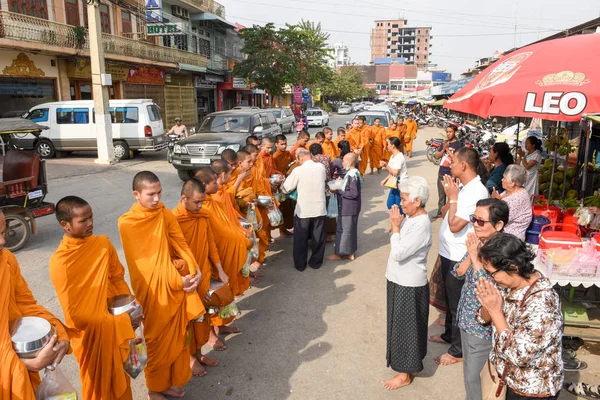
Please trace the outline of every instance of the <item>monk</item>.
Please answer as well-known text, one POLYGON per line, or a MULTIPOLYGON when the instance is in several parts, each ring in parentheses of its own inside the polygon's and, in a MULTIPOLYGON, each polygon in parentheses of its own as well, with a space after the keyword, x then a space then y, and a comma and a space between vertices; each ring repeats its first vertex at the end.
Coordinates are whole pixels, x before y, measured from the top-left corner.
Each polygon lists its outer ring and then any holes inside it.
POLYGON ((238 166, 238 159, 237 152, 232 149, 225 149, 221 155, 221 159, 226 160, 232 170, 235 170, 238 166))
POLYGON ((64 236, 55 253, 51 256, 49 266, 50 277, 62 308, 70 335, 75 356, 79 364, 83 398, 102 400, 132 399, 132 395, 129 376, 125 372, 123 366, 130 352, 129 341, 135 338, 134 331, 143 319, 143 314, 136 317, 127 314, 113 315, 108 312, 107 300, 118 295, 130 295, 131 292, 124 278, 125 272, 114 247, 107 236, 97 236, 93 234, 93 215, 91 206, 83 199, 75 196, 66 196, 56 204, 56 217, 64 232, 64 236))
POLYGON ((368 147, 366 152, 365 147, 368 142, 368 137, 369 127, 364 124, 364 118, 356 117, 353 121, 353 127, 351 131, 346 135, 346 140, 349 142, 351 149, 356 155, 361 157, 361 161, 359 163, 359 171, 363 176, 368 162, 368 147))
POLYGON ((412 158, 412 147, 413 143, 417 136, 418 126, 417 122, 414 119, 414 115, 410 114, 406 123, 406 132, 404 138, 404 142, 408 158, 412 158))
POLYGON ((320 131, 315 134, 315 139, 307 144, 306 147, 307 148, 309 149, 311 145, 316 143, 321 145, 323 144, 325 140, 325 136, 324 131, 320 131))
POLYGON ((358 155, 361 148, 361 142, 360 129, 362 129, 362 121, 356 116, 352 121, 352 126, 350 130, 347 130, 345 140, 349 142, 351 150, 358 155))
POLYGON ((148 361, 145 371, 149 399, 166 399, 165 396, 184 397, 185 393, 183 387, 192 376, 189 353, 186 343, 188 335, 189 322, 203 317, 206 311, 196 290, 202 277, 195 259, 172 212, 161 203, 162 187, 158 177, 150 171, 142 171, 135 175, 133 182, 133 194, 136 201, 128 212, 122 215, 117 222, 129 271, 133 292, 143 308, 146 319, 144 334, 148 352, 148 361))
POLYGON ((340 141, 346 140, 346 129, 342 127, 338 127, 337 132, 337 134, 335 139, 333 142, 337 152, 339 153, 339 149, 338 145, 340 141))
POLYGON ((283 175, 282 171, 278 169, 274 159, 273 153, 274 147, 274 141, 269 137, 263 137, 261 143, 259 157, 262 161, 265 171, 267 179, 276 174, 283 175))
MULTIPOLYGON (((276 150, 273 157, 276 167, 280 171, 286 176, 288 176, 291 170, 289 166, 295 160, 287 149, 287 138, 283 135, 278 135, 276 138, 276 150)), ((280 205, 280 210, 283 216, 284 222, 279 228, 279 232, 280 236, 289 238, 294 235, 289 230, 293 228, 294 216, 294 210, 295 206, 292 199, 286 198, 280 205)))
POLYGON ((260 144, 260 139, 255 135, 251 135, 246 138, 246 146, 249 145, 253 145, 258 147, 260 144))
POLYGON ((333 132, 331 128, 327 127, 323 130, 325 140, 321 143, 323 154, 329 157, 332 161, 339 156, 339 149, 333 141, 333 132))
POLYGON ((375 118, 373 126, 370 129, 370 146, 369 153, 370 165, 371 169, 370 174, 374 174, 373 173, 376 169, 379 175, 381 172, 380 162, 382 159, 383 153, 385 149, 386 141, 386 129, 381 124, 380 118, 375 118))
POLYGON ((372 127, 366 124, 366 118, 363 116, 359 116, 359 120, 362 121, 362 128, 360 128, 360 135, 362 147, 362 150, 360 154, 359 171, 363 177, 369 164, 369 158, 371 143, 370 143, 372 127))
POLYGON ((36 400, 35 394, 40 382, 39 372, 47 367, 53 368, 62 361, 70 346, 67 330, 59 320, 42 306, 38 304, 23 277, 16 257, 9 250, 5 249, 6 221, 4 214, 0 210, 0 327, 0 399, 36 400), (56 334, 38 355, 32 359, 20 359, 13 350, 9 328, 15 320, 27 316, 33 316, 40 317, 46 320, 54 327, 56 334))
MULTIPOLYGON (((401 140, 400 138, 400 134, 397 130, 397 125, 396 123, 392 121, 389 127, 385 129, 385 139, 392 138, 390 137, 395 137, 401 140)), ((388 162, 391 156, 391 155, 388 151, 384 140, 384 151, 382 156, 382 160, 388 162)))
POLYGON ((290 152, 291 156, 295 159, 296 155, 296 151, 300 148, 308 149, 307 144, 310 138, 310 134, 306 131, 303 130, 298 133, 298 137, 296 143, 291 147, 290 152))

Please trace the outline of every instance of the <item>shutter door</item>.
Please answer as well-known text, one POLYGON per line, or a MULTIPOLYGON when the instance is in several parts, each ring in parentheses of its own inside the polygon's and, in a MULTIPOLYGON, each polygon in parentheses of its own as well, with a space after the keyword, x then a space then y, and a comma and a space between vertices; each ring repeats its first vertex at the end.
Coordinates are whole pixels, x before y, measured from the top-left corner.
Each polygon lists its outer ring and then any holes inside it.
POLYGON ((164 86, 154 85, 126 84, 124 84, 124 99, 152 99, 160 108, 164 126, 169 126, 169 122, 166 118, 166 112, 164 86))
POLYGON ((165 86, 164 92, 165 92, 166 119, 169 123, 178 117, 183 118, 183 123, 190 128, 196 124, 197 113, 195 100, 195 88, 192 86, 165 86))

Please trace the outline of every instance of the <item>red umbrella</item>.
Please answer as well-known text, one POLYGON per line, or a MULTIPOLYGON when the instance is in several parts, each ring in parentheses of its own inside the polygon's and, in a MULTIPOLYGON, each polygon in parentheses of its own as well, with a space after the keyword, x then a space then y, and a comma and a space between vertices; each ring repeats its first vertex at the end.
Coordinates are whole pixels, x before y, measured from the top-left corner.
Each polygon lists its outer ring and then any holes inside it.
POLYGON ((460 112, 478 115, 485 118, 490 116, 527 117, 558 121, 579 121, 582 114, 595 113, 600 112, 600 69, 597 65, 600 61, 600 34, 585 34, 533 44, 515 51, 502 58, 479 74, 445 103, 444 107, 460 112))

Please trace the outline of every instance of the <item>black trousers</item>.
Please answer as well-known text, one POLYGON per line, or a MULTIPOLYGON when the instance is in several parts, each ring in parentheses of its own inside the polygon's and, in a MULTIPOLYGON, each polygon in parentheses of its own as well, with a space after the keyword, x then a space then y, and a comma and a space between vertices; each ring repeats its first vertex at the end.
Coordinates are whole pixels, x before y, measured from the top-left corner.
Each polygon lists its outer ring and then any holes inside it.
POLYGON ((448 342, 451 346, 448 350, 448 354, 462 359, 462 352, 461 335, 457 320, 457 310, 464 282, 464 280, 459 280, 450 273, 457 261, 450 260, 444 257, 440 256, 441 260, 441 268, 442 274, 445 284, 445 293, 447 308, 445 322, 445 332, 441 336, 444 341, 448 342))
POLYGON ((311 247, 312 253, 308 261, 308 265, 316 270, 322 265, 324 257, 326 244, 326 235, 325 230, 326 216, 307 218, 300 218, 294 215, 293 248, 293 253, 294 265, 299 271, 303 271, 307 267, 308 247, 308 242, 311 241, 311 247))
POLYGON ((542 397, 530 397, 522 396, 512 391, 511 388, 507 388, 506 399, 507 400, 554 400, 558 399, 560 392, 560 391, 554 396, 540 398, 542 397))

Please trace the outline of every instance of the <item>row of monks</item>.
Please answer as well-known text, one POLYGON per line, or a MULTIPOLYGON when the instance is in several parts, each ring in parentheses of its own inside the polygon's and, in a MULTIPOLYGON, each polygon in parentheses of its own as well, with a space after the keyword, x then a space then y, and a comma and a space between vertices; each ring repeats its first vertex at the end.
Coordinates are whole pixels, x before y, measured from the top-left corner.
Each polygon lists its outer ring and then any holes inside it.
MULTIPOLYGON (((230 325, 235 318, 222 319, 218 314, 207 314, 208 293, 211 279, 226 283, 235 297, 242 296, 253 281, 262 275, 267 250, 273 242, 271 231, 279 228, 280 236, 288 236, 293 223, 293 205, 289 199, 280 204, 275 198, 268 178, 276 174, 288 175, 293 167, 296 149, 309 146, 310 134, 301 131, 297 143, 288 151, 286 136, 280 135, 276 139, 249 137, 246 146, 238 152, 228 149, 208 167, 204 167, 182 186, 180 202, 172 211, 161 202, 162 187, 158 177, 150 171, 142 171, 135 175, 132 186, 134 205, 119 218, 118 226, 132 288, 125 281, 125 270, 109 237, 93 235, 93 209, 85 199, 69 195, 56 203, 56 217, 65 234, 49 263, 50 276, 64 314, 64 323, 38 304, 22 275, 16 257, 4 247, 6 224, 4 215, 0 213, 0 334, 0 398, 33 400, 40 381, 39 372, 60 362, 66 353, 73 353, 79 365, 83 399, 132 399, 130 380, 122 366, 129 354, 129 341, 135 338, 134 330, 142 321, 127 314, 113 316, 108 312, 107 301, 114 296, 133 293, 143 308, 144 332, 148 355, 145 375, 149 398, 184 397, 184 387, 193 375, 201 376, 207 373, 204 365, 217 366, 216 358, 202 354, 201 348, 207 344, 215 350, 227 349, 219 335, 240 332, 230 325), (36 316, 48 320, 57 334, 35 359, 19 359, 13 349, 9 329, 14 320, 28 316, 36 316), (284 216, 284 223, 278 227, 270 227, 267 208, 258 207, 256 215, 261 229, 257 232, 258 252, 251 260, 253 272, 248 276, 241 271, 255 242, 255 236, 241 225, 239 221, 260 195, 271 197, 284 216)), ((371 156, 371 167, 378 168, 379 159, 386 157, 384 146, 386 137, 395 136, 403 139, 408 151, 407 126, 403 124, 386 129, 376 122, 371 128, 361 119, 355 119, 348 133, 342 127, 334 141, 332 130, 327 128, 314 139, 331 159, 339 156, 338 142, 346 139, 356 153, 371 156)), ((361 157, 361 173, 365 172, 368 158, 361 157)))

